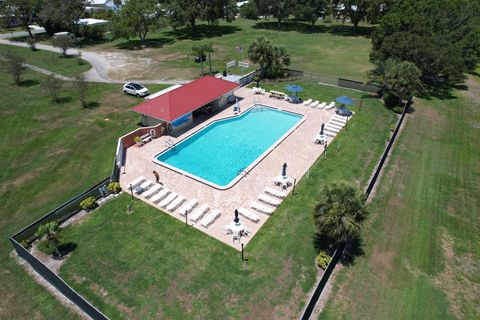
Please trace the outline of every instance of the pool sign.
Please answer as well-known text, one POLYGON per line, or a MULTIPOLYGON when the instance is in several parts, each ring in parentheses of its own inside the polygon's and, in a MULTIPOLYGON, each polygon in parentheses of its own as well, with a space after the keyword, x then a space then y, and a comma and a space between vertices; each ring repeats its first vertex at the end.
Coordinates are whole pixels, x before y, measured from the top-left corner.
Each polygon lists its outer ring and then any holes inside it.
POLYGON ((238 65, 239 67, 244 68, 249 68, 249 64, 248 62, 240 61, 239 60, 238 65))
POLYGON ((233 60, 226 63, 226 65, 227 69, 235 66, 236 64, 236 60, 233 60))

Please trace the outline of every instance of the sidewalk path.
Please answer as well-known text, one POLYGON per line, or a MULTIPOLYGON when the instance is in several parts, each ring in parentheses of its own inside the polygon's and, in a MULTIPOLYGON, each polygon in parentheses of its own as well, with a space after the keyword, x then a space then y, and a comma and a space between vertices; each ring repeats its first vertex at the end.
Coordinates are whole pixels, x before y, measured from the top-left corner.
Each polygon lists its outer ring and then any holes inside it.
MULTIPOLYGON (((108 70, 115 68, 110 63, 102 54, 89 51, 84 51, 73 48, 68 50, 68 54, 73 55, 78 55, 81 51, 81 58, 92 64, 92 69, 84 73, 86 80, 90 82, 119 83, 123 83, 131 81, 137 81, 146 84, 183 84, 189 82, 189 80, 165 80, 161 79, 157 80, 134 80, 132 79, 116 80, 108 78, 108 70)), ((10 45, 20 47, 28 47, 28 44, 21 42, 17 42, 4 39, 0 39, 0 44, 10 45)), ((37 44, 36 49, 60 53, 59 49, 49 45, 37 44)), ((44 71, 48 70, 42 69, 44 71)))

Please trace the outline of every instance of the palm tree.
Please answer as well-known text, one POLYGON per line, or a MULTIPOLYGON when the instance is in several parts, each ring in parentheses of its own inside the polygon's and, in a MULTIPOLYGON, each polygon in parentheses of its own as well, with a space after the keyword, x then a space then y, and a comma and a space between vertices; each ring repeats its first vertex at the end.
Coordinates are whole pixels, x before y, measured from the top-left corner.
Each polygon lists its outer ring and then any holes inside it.
POLYGON ((408 61, 403 61, 396 64, 392 69, 391 75, 392 79, 392 85, 391 90, 397 93, 400 101, 398 102, 402 103, 402 99, 406 100, 415 94, 423 90, 423 85, 420 79, 422 73, 420 69, 413 63, 408 61))
POLYGON ((204 58, 206 51, 205 52, 205 47, 204 45, 200 45, 198 46, 193 46, 192 49, 192 54, 195 56, 200 58, 201 68, 201 75, 202 77, 204 73, 203 64, 203 56, 204 58))
POLYGON ((273 60, 274 52, 273 48, 270 42, 266 38, 262 37, 258 37, 255 41, 250 44, 248 51, 248 55, 250 60, 254 63, 258 63, 260 67, 260 77, 263 77, 264 71, 266 66, 273 60))
POLYGON ((59 226, 57 221, 51 221, 49 222, 44 224, 40 226, 39 227, 35 233, 35 236, 40 239, 44 237, 45 237, 48 242, 54 249, 58 257, 62 256, 61 255, 60 252, 58 248, 58 244, 60 243, 60 237, 59 230, 60 232, 59 226))
POLYGON ((364 196, 351 186, 342 183, 340 184, 333 184, 324 188, 320 194, 320 198, 314 209, 314 220, 318 233, 325 236, 336 245, 355 239, 360 235, 361 223, 367 216, 368 212, 364 204, 364 196))
POLYGON ((211 58, 211 54, 215 52, 214 48, 212 43, 207 43, 209 44, 204 45, 204 49, 207 54, 208 52, 209 68, 209 73, 212 74, 212 67, 211 58))
POLYGON ((386 91, 390 89, 392 85, 392 71, 397 62, 397 61, 391 58, 384 60, 380 60, 375 62, 375 69, 369 70, 367 74, 369 79, 367 82, 369 84, 379 84, 381 87, 380 96, 384 95, 386 91))

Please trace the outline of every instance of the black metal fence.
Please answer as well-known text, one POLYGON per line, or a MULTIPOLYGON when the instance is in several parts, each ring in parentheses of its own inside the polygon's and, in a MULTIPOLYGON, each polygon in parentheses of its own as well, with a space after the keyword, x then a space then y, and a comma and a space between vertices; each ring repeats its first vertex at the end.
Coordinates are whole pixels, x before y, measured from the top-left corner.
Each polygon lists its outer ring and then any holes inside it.
POLYGON ((92 187, 67 201, 41 218, 31 224, 23 229, 12 236, 16 241, 20 242, 24 240, 30 241, 34 239, 34 234, 40 225, 44 224, 51 221, 56 220, 60 223, 65 221, 80 211, 80 202, 84 199, 91 196, 97 199, 103 195, 99 188, 106 186, 110 181, 112 177, 109 177, 104 179, 92 187))
POLYGON ((288 75, 289 77, 298 78, 304 81, 306 81, 324 84, 362 91, 372 93, 377 93, 381 88, 380 86, 373 84, 367 84, 361 81, 344 78, 335 76, 317 73, 307 71, 288 69, 283 69, 288 75))
MULTIPOLYGON (((314 292, 307 305, 307 306, 300 320, 307 320, 309 319, 330 276, 343 253, 345 247, 345 243, 337 248, 332 258, 314 292)), ((399 131, 402 125, 407 112, 411 106, 413 100, 411 97, 404 106, 403 111, 390 140, 386 147, 371 179, 370 180, 365 192, 365 201, 369 198, 372 191, 376 184, 385 164, 385 162, 396 139, 399 131)))
POLYGON ((106 320, 110 319, 97 309, 80 295, 56 274, 35 257, 12 237, 10 237, 10 242, 19 256, 23 259, 41 276, 52 285, 90 317, 96 320, 106 320))
POLYGON ((330 262, 324 272, 317 286, 314 291, 310 300, 307 305, 301 318, 301 320, 308 320, 310 317, 321 294, 326 284, 336 265, 342 256, 345 245, 344 243, 338 247, 334 253, 330 262))
POLYGON ((413 100, 411 97, 404 106, 403 111, 399 120, 395 128, 391 138, 385 149, 380 161, 368 185, 365 193, 367 199, 368 199, 375 185, 382 170, 386 160, 395 141, 399 131, 402 125, 407 112, 411 106, 413 100))

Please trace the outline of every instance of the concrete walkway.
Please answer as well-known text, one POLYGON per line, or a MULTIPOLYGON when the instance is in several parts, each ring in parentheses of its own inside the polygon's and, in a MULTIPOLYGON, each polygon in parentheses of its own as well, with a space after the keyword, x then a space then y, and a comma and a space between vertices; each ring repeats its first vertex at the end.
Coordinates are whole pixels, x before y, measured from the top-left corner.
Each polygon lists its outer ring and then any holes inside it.
MULTIPOLYGON (((92 64, 92 69, 84 73, 86 80, 92 82, 115 83, 123 83, 133 81, 141 82, 145 84, 183 84, 188 82, 191 80, 162 80, 164 79, 154 80, 128 79, 115 80, 109 78, 108 71, 115 68, 102 54, 89 51, 84 51, 73 48, 68 50, 68 55, 81 55, 81 58, 92 64)), ((29 48, 27 43, 12 41, 5 39, 0 39, 0 44, 29 48)), ((59 49, 49 45, 37 44, 36 49, 60 53, 59 49)), ((42 69, 44 71, 48 70, 42 69)))

